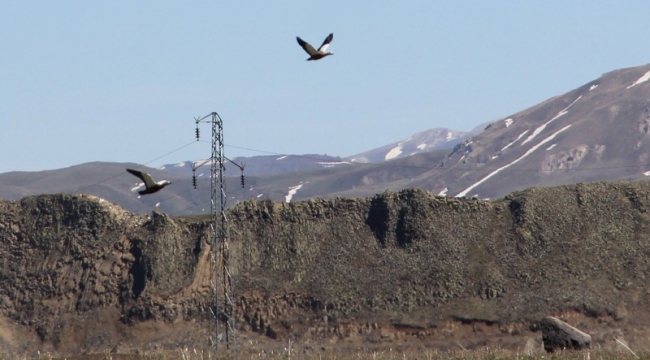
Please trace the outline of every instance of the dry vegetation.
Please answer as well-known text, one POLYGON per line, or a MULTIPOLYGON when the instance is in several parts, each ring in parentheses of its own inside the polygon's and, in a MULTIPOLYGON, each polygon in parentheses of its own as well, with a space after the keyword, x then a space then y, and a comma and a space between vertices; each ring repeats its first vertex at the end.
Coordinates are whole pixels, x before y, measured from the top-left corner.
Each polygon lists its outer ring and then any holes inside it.
POLYGON ((0 360, 24 360, 28 359, 49 360, 58 359, 75 360, 219 360, 224 359, 279 360, 440 360, 494 360, 498 359, 523 360, 548 359, 577 360, 650 359, 650 352, 634 353, 622 347, 615 350, 594 349, 587 351, 567 351, 551 354, 526 355, 517 351, 488 347, 476 350, 463 350, 444 352, 428 349, 401 351, 391 349, 377 350, 373 351, 366 348, 343 351, 335 349, 315 351, 296 351, 287 346, 276 351, 263 351, 259 352, 247 350, 232 352, 220 352, 191 349, 181 349, 132 354, 122 354, 100 353, 67 357, 61 357, 48 353, 42 354, 36 358, 31 358, 17 354, 8 354, 0 355, 0 360))

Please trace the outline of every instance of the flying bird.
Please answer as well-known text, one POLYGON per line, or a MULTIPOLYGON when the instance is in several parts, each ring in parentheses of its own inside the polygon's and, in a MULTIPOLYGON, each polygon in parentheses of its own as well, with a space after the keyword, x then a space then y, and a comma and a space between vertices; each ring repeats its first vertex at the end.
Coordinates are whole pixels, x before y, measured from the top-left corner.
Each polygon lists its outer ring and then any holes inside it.
POLYGON ((311 45, 303 40, 299 37, 296 37, 298 44, 311 56, 306 60, 318 60, 323 58, 329 55, 333 55, 333 53, 327 51, 329 45, 333 38, 333 32, 327 36, 322 45, 317 50, 311 45))
POLYGON ((150 174, 136 170, 127 168, 126 170, 130 173, 136 176, 141 179, 144 183, 145 189, 138 192, 141 195, 152 194, 162 189, 173 182, 167 180, 163 180, 156 182, 154 180, 150 174))

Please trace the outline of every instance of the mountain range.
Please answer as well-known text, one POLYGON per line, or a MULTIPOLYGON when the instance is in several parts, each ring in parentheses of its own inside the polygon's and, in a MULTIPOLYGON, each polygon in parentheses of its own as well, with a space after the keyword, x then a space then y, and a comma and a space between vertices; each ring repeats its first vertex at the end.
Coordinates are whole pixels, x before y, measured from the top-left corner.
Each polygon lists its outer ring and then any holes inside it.
MULTIPOLYGON (((527 188, 606 180, 639 180, 650 175, 650 64, 642 66, 615 70, 565 93, 551 98, 529 108, 483 125, 468 133, 455 130, 437 128, 421 132, 403 140, 345 158, 314 154, 300 155, 279 154, 232 159, 239 164, 244 164, 244 187, 241 186, 240 168, 232 164, 226 164, 227 206, 249 199, 266 199, 295 201, 318 197, 363 197, 386 191, 418 187, 440 195, 459 197, 499 198, 513 191, 527 188)), ((155 169, 133 164, 93 162, 62 169, 34 172, 12 172, 0 174, 0 198, 11 200, 34 194, 63 192, 86 193, 108 199, 130 211, 145 212, 158 208, 171 214, 195 214, 210 211, 210 161, 200 160, 165 165, 155 169), (157 179, 168 179, 174 183, 164 191, 150 196, 139 197, 133 190, 139 182, 123 170, 127 167, 136 167, 149 172, 157 179), (196 190, 192 185, 192 174, 197 178, 196 190)))

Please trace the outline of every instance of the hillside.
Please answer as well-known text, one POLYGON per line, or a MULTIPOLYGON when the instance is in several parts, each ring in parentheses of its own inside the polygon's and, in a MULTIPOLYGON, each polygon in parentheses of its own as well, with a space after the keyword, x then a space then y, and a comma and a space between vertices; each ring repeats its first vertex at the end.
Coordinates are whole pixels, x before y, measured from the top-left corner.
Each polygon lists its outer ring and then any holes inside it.
MULTIPOLYGON (((269 175, 313 169, 317 169, 330 167, 348 162, 338 157, 315 154, 291 155, 276 155, 270 155, 246 157, 236 157, 231 160, 241 166, 245 166, 245 174, 248 176, 260 176, 269 175)), ((167 172, 182 176, 187 178, 193 175, 192 168, 194 165, 196 176, 207 176, 210 172, 210 168, 211 164, 209 160, 186 161, 175 164, 168 164, 158 167, 157 170, 163 170, 167 172)), ((240 168, 228 162, 225 173, 227 177, 238 177, 241 173, 240 168)))
MULTIPOLYGON (((107 199, 130 211, 141 213, 147 213, 154 209, 174 215, 190 215, 210 213, 210 165, 205 165, 197 174, 197 188, 193 189, 191 176, 149 168, 130 163, 115 163, 93 162, 62 169, 33 172, 13 172, 0 174, 0 197, 9 200, 18 200, 25 196, 56 193, 87 194, 107 199), (162 179, 172 180, 172 185, 157 193, 145 196, 138 196, 136 189, 141 182, 125 171, 128 166, 153 174, 155 180, 162 179)), ((401 189, 403 182, 429 170, 431 162, 440 163, 448 152, 441 150, 375 164, 356 164, 341 162, 295 172, 289 172, 263 176, 255 176, 245 173, 245 187, 242 188, 239 176, 226 178, 227 200, 228 207, 245 200, 266 199, 289 201, 298 201, 314 197, 352 196, 356 197, 369 196, 385 190, 401 189)))
POLYGON ((492 123, 480 134, 473 136, 457 146, 437 169, 409 183, 409 186, 422 187, 438 193, 446 189, 450 196, 476 196, 482 198, 493 198, 503 196, 509 192, 535 186, 545 186, 607 180, 638 180, 648 177, 650 150, 650 64, 642 66, 612 71, 575 89, 492 123))
MULTIPOLYGON (((368 198, 314 199, 302 202, 244 201, 229 209, 231 261, 236 303, 236 322, 241 346, 282 346, 290 337, 301 350, 318 346, 425 346, 438 349, 495 345, 516 349, 532 346, 540 335, 537 324, 543 315, 556 315, 590 333, 601 347, 613 346, 612 334, 627 341, 635 350, 647 347, 649 308, 647 280, 650 275, 650 215, 650 181, 582 184, 524 190, 493 201, 439 197, 418 189, 384 193, 368 198)), ((211 273, 209 227, 204 218, 173 218, 157 211, 148 215, 133 214, 95 197, 54 194, 0 202, 0 347, 6 351, 34 354, 37 349, 67 354, 83 352, 189 346, 206 346, 206 307, 211 273)))
MULTIPOLYGON (((245 169, 245 187, 241 188, 238 167, 226 164, 228 207, 242 201, 266 199, 284 201, 299 201, 312 198, 367 197, 387 190, 396 191, 411 188, 422 188, 437 194, 457 197, 500 198, 513 191, 527 188, 609 180, 642 180, 650 175, 650 64, 642 66, 612 71, 570 91, 508 116, 471 132, 471 136, 458 143, 461 137, 469 136, 447 129, 433 129, 415 134, 408 139, 344 159, 317 155, 262 156, 236 160, 249 163, 245 169), (440 145, 446 146, 456 144, 453 149, 431 150, 440 145)), ((191 163, 186 162, 154 169, 134 164, 104 163, 95 162, 52 171, 0 173, 0 198, 16 200, 29 195, 64 192, 73 194, 84 193, 105 198, 131 211, 144 213, 156 209, 175 215, 203 214, 209 211, 209 164, 203 165, 197 173, 198 189, 192 189, 191 163), (126 166, 140 168, 153 174, 156 179, 171 179, 175 183, 156 195, 139 198, 132 190, 138 182, 123 170, 126 166)))
MULTIPOLYGON (((169 173, 132 163, 118 163, 92 162, 61 169, 31 172, 12 172, 0 174, 0 198, 7 200, 17 200, 30 195, 63 193, 92 195, 107 199, 130 211, 142 213, 146 213, 156 209, 173 214, 183 214, 193 210, 200 212, 209 212, 210 204, 209 177, 197 177, 197 189, 193 188, 191 178, 169 173), (142 189, 142 183, 140 179, 126 172, 126 168, 135 168, 149 173, 157 180, 169 179, 173 183, 162 191, 155 194, 140 197, 136 191, 142 189)), ((227 180, 231 189, 237 189, 239 178, 232 178, 227 180)))
POLYGON ((472 134, 470 133, 443 128, 434 128, 414 134, 406 139, 344 158, 347 160, 358 163, 379 162, 407 157, 422 153, 445 149, 450 149, 472 134))

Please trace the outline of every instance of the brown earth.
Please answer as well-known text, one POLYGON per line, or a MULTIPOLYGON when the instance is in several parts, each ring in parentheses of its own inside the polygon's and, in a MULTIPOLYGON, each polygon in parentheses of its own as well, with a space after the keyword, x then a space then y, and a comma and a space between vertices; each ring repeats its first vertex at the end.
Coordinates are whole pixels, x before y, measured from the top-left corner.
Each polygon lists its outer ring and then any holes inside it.
MULTIPOLYGON (((230 269, 234 279, 236 343, 239 348, 279 348, 291 342, 304 349, 372 347, 453 349, 498 346, 529 352, 541 351, 539 320, 552 314, 591 334, 596 347, 615 347, 614 336, 636 349, 647 348, 649 310, 650 181, 583 184, 525 190, 494 201, 440 197, 419 189, 383 193, 367 199, 317 199, 296 203, 244 201, 226 212, 230 231, 230 269)), ((28 197, 16 202, 0 201, 0 351, 30 354, 47 351, 65 354, 208 346, 207 307, 212 273, 209 221, 205 218, 173 218, 159 212, 139 216, 93 196, 60 194, 28 197)))

